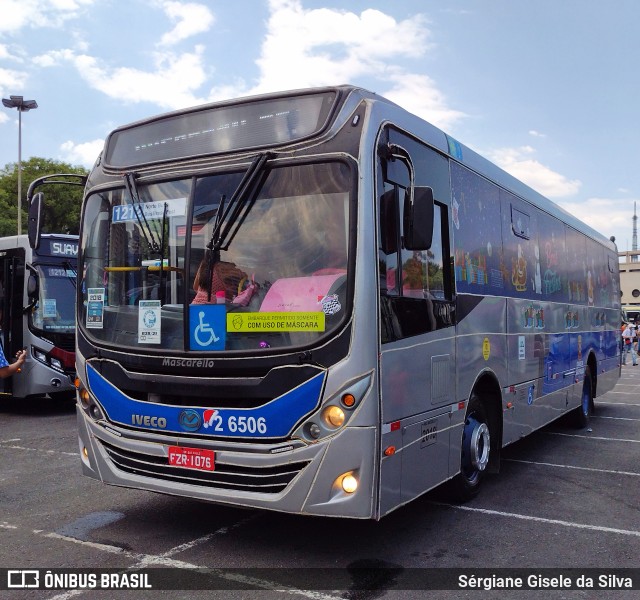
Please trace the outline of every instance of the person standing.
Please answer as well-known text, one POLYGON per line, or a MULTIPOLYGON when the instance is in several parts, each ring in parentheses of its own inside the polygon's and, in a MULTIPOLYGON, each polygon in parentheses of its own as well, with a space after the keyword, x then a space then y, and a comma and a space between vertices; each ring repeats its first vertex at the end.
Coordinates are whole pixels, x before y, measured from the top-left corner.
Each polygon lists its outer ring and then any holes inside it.
POLYGON ((626 358, 627 354, 631 354, 632 360, 632 365, 635 366, 637 365, 637 353, 634 349, 633 341, 635 337, 635 328, 631 324, 627 324, 625 328, 622 333, 623 343, 624 341, 624 346, 622 358, 622 364, 625 365, 626 363, 626 358))

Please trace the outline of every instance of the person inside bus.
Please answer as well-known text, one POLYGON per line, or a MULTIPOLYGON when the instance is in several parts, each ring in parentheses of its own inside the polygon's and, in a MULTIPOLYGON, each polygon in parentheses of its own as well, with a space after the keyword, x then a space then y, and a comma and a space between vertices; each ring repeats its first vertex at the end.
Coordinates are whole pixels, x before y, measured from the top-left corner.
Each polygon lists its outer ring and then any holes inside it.
POLYGON ((5 356, 2 348, 0 346, 0 378, 5 378, 9 377, 18 372, 19 372, 26 358, 26 350, 21 350, 16 353, 16 361, 10 364, 7 360, 5 356))
POLYGON ((193 288, 196 293, 196 295, 190 304, 199 304, 216 303, 216 292, 221 291, 225 293, 225 300, 230 303, 239 295, 242 290, 242 284, 248 280, 247 275, 233 263, 222 261, 215 262, 212 269, 207 267, 209 261, 206 254, 199 266, 195 276, 193 288), (211 296, 209 299, 209 287, 211 287, 211 296))

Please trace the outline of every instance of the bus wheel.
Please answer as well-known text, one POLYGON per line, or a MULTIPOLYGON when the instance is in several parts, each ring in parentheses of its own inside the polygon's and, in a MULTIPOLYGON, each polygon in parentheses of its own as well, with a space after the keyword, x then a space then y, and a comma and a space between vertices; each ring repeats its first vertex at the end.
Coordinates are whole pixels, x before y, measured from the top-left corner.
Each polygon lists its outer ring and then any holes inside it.
POLYGON ((593 389, 593 380, 592 380, 590 367, 586 365, 584 376, 581 395, 581 401, 580 406, 576 408, 573 414, 574 419, 574 423, 577 428, 584 428, 588 426, 594 408, 593 389))
POLYGON ((478 396, 474 393, 470 398, 463 430, 461 454, 461 472, 453 479, 453 490, 456 500, 464 502, 473 498, 478 494, 482 478, 489 462, 491 444, 489 422, 486 409, 478 396))

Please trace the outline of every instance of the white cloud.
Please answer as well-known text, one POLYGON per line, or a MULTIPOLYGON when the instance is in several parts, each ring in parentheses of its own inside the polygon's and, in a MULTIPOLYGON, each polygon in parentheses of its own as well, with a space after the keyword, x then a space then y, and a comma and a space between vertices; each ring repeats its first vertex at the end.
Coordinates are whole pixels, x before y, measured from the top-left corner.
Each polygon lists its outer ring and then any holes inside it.
POLYGON ((427 75, 409 74, 400 72, 389 77, 395 82, 395 86, 383 94, 388 98, 402 107, 442 129, 448 130, 466 114, 448 107, 444 96, 437 88, 434 82, 427 75))
MULTIPOLYGON (((0 94, 2 97, 6 97, 10 95, 19 95, 19 92, 24 89, 27 78, 26 73, 13 70, 0 68, 0 94)), ((5 108, 1 111, 4 112, 5 108)))
POLYGON ((69 19, 76 18, 83 7, 91 5, 96 0, 0 0, 0 32, 16 32, 27 27, 59 27, 69 19))
MULTIPOLYGON (((305 9, 301 0, 269 0, 270 15, 260 56, 256 61, 261 71, 254 85, 239 77, 231 81, 218 81, 204 95, 199 92, 212 69, 204 61, 204 47, 196 46, 192 52, 178 53, 159 51, 153 55, 154 64, 147 70, 125 66, 115 67, 87 53, 69 49, 52 51, 34 58, 34 63, 42 67, 52 67, 67 61, 73 63, 80 76, 93 88, 121 102, 150 102, 166 109, 182 108, 209 101, 278 90, 347 83, 355 83, 364 78, 378 82, 381 89, 376 90, 410 111, 445 129, 465 115, 451 108, 433 80, 425 75, 409 72, 397 63, 402 59, 422 58, 430 47, 430 34, 425 16, 418 14, 403 20, 398 20, 378 10, 368 9, 359 13, 329 8, 305 9)), ((160 0, 156 3, 175 24, 174 30, 162 36, 161 44, 168 45, 210 29, 215 17, 205 5, 196 3, 181 3, 175 0, 160 0)))
POLYGON ((161 45, 172 45, 177 43, 194 35, 208 31, 211 26, 214 22, 214 15, 205 5, 193 3, 183 3, 175 1, 164 1, 161 5, 167 16, 176 23, 175 27, 169 32, 163 35, 160 42, 161 45))
POLYGON ((125 102, 150 101, 167 108, 178 108, 192 105, 198 102, 192 92, 200 87, 206 79, 201 47, 196 47, 194 52, 181 54, 165 53, 156 53, 154 57, 156 70, 151 72, 125 67, 109 70, 99 65, 97 60, 85 55, 77 57, 75 62, 79 71, 91 85, 109 96, 125 102))
MULTIPOLYGON (((325 8, 305 10, 299 0, 269 0, 270 16, 260 58, 256 61, 260 69, 260 80, 252 89, 221 86, 211 89, 210 100, 246 94, 262 93, 280 90, 358 82, 361 77, 379 81, 380 89, 375 90, 408 110, 442 128, 447 128, 465 115, 448 107, 445 97, 438 89, 434 81, 427 76, 408 72, 393 62, 400 58, 421 58, 430 48, 430 34, 425 16, 418 14, 400 21, 378 10, 368 9, 359 14, 343 10, 325 8)), ((244 81, 237 81, 238 86, 244 86, 244 81)))
POLYGON ((387 62, 399 56, 416 58, 423 55, 427 48, 428 31, 424 17, 416 15, 410 19, 399 21, 377 10, 369 9, 358 15, 352 12, 325 8, 305 10, 299 0, 271 0, 269 4, 271 12, 261 56, 257 61, 261 71, 259 84, 251 91, 255 93, 300 87, 348 83, 362 75, 382 75, 387 62))
POLYGON ((627 250, 632 234, 633 199, 622 199, 594 197, 577 201, 557 201, 560 206, 604 235, 608 238, 613 234, 616 238, 616 242, 620 251, 627 250))
POLYGON ((168 52, 157 52, 153 55, 155 71, 148 71, 127 67, 111 68, 96 58, 85 54, 77 54, 70 50, 53 51, 35 58, 34 61, 41 66, 54 66, 66 61, 73 63, 79 74, 92 88, 124 103, 134 102, 150 102, 167 109, 176 109, 204 102, 193 93, 203 84, 206 78, 203 56, 203 47, 197 45, 193 52, 180 54, 168 52))
POLYGON ((546 134, 540 132, 536 130, 531 130, 527 133, 533 137, 542 138, 546 138, 546 134))
POLYGON ((533 188, 543 195, 552 198, 559 198, 573 195, 578 192, 582 184, 579 180, 571 180, 539 162, 531 156, 536 152, 531 146, 525 146, 518 148, 504 148, 496 150, 490 153, 490 158, 503 169, 533 188))
POLYGON ((80 164, 88 168, 92 167, 104 146, 104 140, 97 139, 92 141, 78 144, 72 141, 68 141, 62 144, 60 148, 63 153, 64 160, 73 164, 80 164))
POLYGON ((68 49, 63 50, 54 50, 41 55, 35 56, 31 59, 33 63, 41 67, 49 67, 58 66, 67 61, 73 61, 77 55, 72 50, 68 49))

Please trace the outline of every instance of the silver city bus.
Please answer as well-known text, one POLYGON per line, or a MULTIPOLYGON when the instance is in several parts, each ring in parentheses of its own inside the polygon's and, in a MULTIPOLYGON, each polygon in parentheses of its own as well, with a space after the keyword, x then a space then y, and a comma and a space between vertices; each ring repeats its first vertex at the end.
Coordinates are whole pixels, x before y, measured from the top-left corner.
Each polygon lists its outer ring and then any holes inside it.
POLYGON ((83 473, 111 484, 230 504, 307 514, 377 519, 446 481, 461 499, 475 496, 485 472, 498 470, 502 448, 569 412, 584 426, 593 410, 595 395, 611 389, 619 378, 619 281, 616 245, 438 129, 379 96, 355 87, 343 86, 258 96, 169 113, 114 130, 86 185, 81 220, 77 320, 78 422, 83 473))
POLYGON ((27 357, 20 373, 0 381, 0 392, 17 398, 48 397, 55 399, 74 399, 76 392, 74 384, 75 372, 75 311, 78 241, 78 236, 51 234, 42 234, 38 247, 33 247, 27 235, 0 238, 0 338, 6 359, 10 362, 18 350, 26 349, 27 357))

